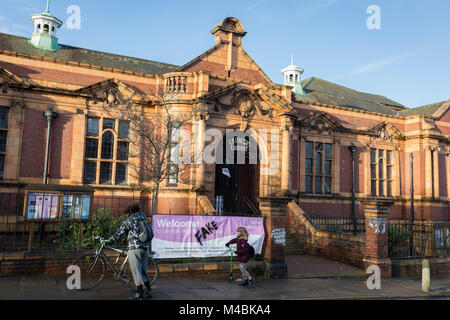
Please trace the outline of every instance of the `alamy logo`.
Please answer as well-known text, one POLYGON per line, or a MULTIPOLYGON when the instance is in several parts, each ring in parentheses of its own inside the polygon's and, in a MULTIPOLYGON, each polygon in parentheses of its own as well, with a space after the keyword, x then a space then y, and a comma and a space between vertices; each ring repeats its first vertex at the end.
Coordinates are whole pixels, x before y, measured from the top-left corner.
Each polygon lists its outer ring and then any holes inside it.
POLYGON ((375 265, 372 265, 368 267, 366 272, 369 274, 373 274, 367 279, 367 287, 370 291, 375 289, 380 290, 381 288, 381 271, 379 266, 375 265))
POLYGON ((67 274, 71 275, 67 278, 66 286, 67 285, 68 290, 80 290, 81 288, 81 272, 79 267, 75 265, 72 265, 67 268, 67 274))
POLYGON ((366 13, 370 15, 367 20, 366 24, 368 29, 371 30, 381 30, 381 10, 379 6, 375 5, 372 5, 367 8, 366 13))
POLYGON ((79 6, 77 5, 71 5, 67 8, 66 13, 70 15, 67 20, 66 25, 67 25, 67 29, 72 30, 77 29, 77 30, 81 29, 81 10, 79 6))

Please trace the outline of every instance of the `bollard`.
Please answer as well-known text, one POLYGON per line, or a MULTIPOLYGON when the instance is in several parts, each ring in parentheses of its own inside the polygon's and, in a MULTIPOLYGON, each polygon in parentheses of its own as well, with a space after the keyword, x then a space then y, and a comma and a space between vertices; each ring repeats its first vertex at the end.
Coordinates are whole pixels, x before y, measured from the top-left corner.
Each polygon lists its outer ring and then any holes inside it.
POLYGON ((423 260, 422 267, 422 291, 425 293, 429 293, 430 291, 430 265, 429 260, 423 260))

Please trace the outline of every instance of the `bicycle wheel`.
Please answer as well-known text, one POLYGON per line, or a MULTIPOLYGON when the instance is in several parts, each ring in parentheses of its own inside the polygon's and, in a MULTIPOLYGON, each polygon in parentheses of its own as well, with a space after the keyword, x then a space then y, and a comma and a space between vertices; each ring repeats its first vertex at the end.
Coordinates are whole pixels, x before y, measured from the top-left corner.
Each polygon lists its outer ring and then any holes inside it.
POLYGON ((89 254, 83 255, 76 259, 73 265, 80 267, 80 280, 81 290, 90 290, 96 287, 101 282, 104 277, 106 271, 106 267, 105 262, 102 256, 97 256, 94 252, 89 254))
POLYGON ((153 285, 156 281, 158 276, 159 270, 158 264, 157 264, 156 260, 150 259, 149 258, 148 267, 148 277, 149 275, 151 285, 153 285))

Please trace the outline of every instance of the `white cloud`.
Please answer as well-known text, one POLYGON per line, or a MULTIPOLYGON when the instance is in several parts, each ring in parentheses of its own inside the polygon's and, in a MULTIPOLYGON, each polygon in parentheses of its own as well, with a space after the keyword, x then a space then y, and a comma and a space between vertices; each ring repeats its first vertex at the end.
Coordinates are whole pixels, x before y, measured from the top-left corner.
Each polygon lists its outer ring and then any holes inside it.
POLYGON ((295 16, 296 20, 302 20, 313 17, 337 3, 340 0, 317 0, 313 1, 307 1, 308 5, 305 4, 301 6, 301 10, 298 10, 298 11, 295 16))
POLYGON ((358 75, 366 73, 383 67, 394 63, 401 60, 408 58, 417 54, 416 50, 407 52, 392 56, 379 60, 372 62, 357 68, 349 72, 333 76, 329 78, 332 80, 349 77, 358 75))
POLYGON ((260 6, 266 2, 266 0, 261 0, 254 3, 254 4, 246 8, 246 10, 252 10, 260 6))

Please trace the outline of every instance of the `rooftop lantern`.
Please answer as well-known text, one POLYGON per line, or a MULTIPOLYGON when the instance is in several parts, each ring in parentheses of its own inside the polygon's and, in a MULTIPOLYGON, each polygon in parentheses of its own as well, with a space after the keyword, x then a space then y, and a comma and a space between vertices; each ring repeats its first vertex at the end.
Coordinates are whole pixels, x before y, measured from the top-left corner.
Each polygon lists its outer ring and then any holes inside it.
POLYGON ((291 60, 291 65, 281 71, 284 77, 284 84, 293 87, 292 91, 297 95, 305 95, 305 93, 302 87, 301 82, 301 75, 303 74, 304 70, 301 68, 297 67, 294 63, 294 58, 292 55, 291 60))
POLYGON ((57 18, 52 15, 49 11, 50 0, 47 0, 47 6, 45 12, 38 14, 31 15, 31 20, 34 25, 34 32, 29 43, 35 47, 44 50, 51 51, 55 51, 59 49, 58 39, 56 37, 56 31, 62 26, 63 22, 57 18))

